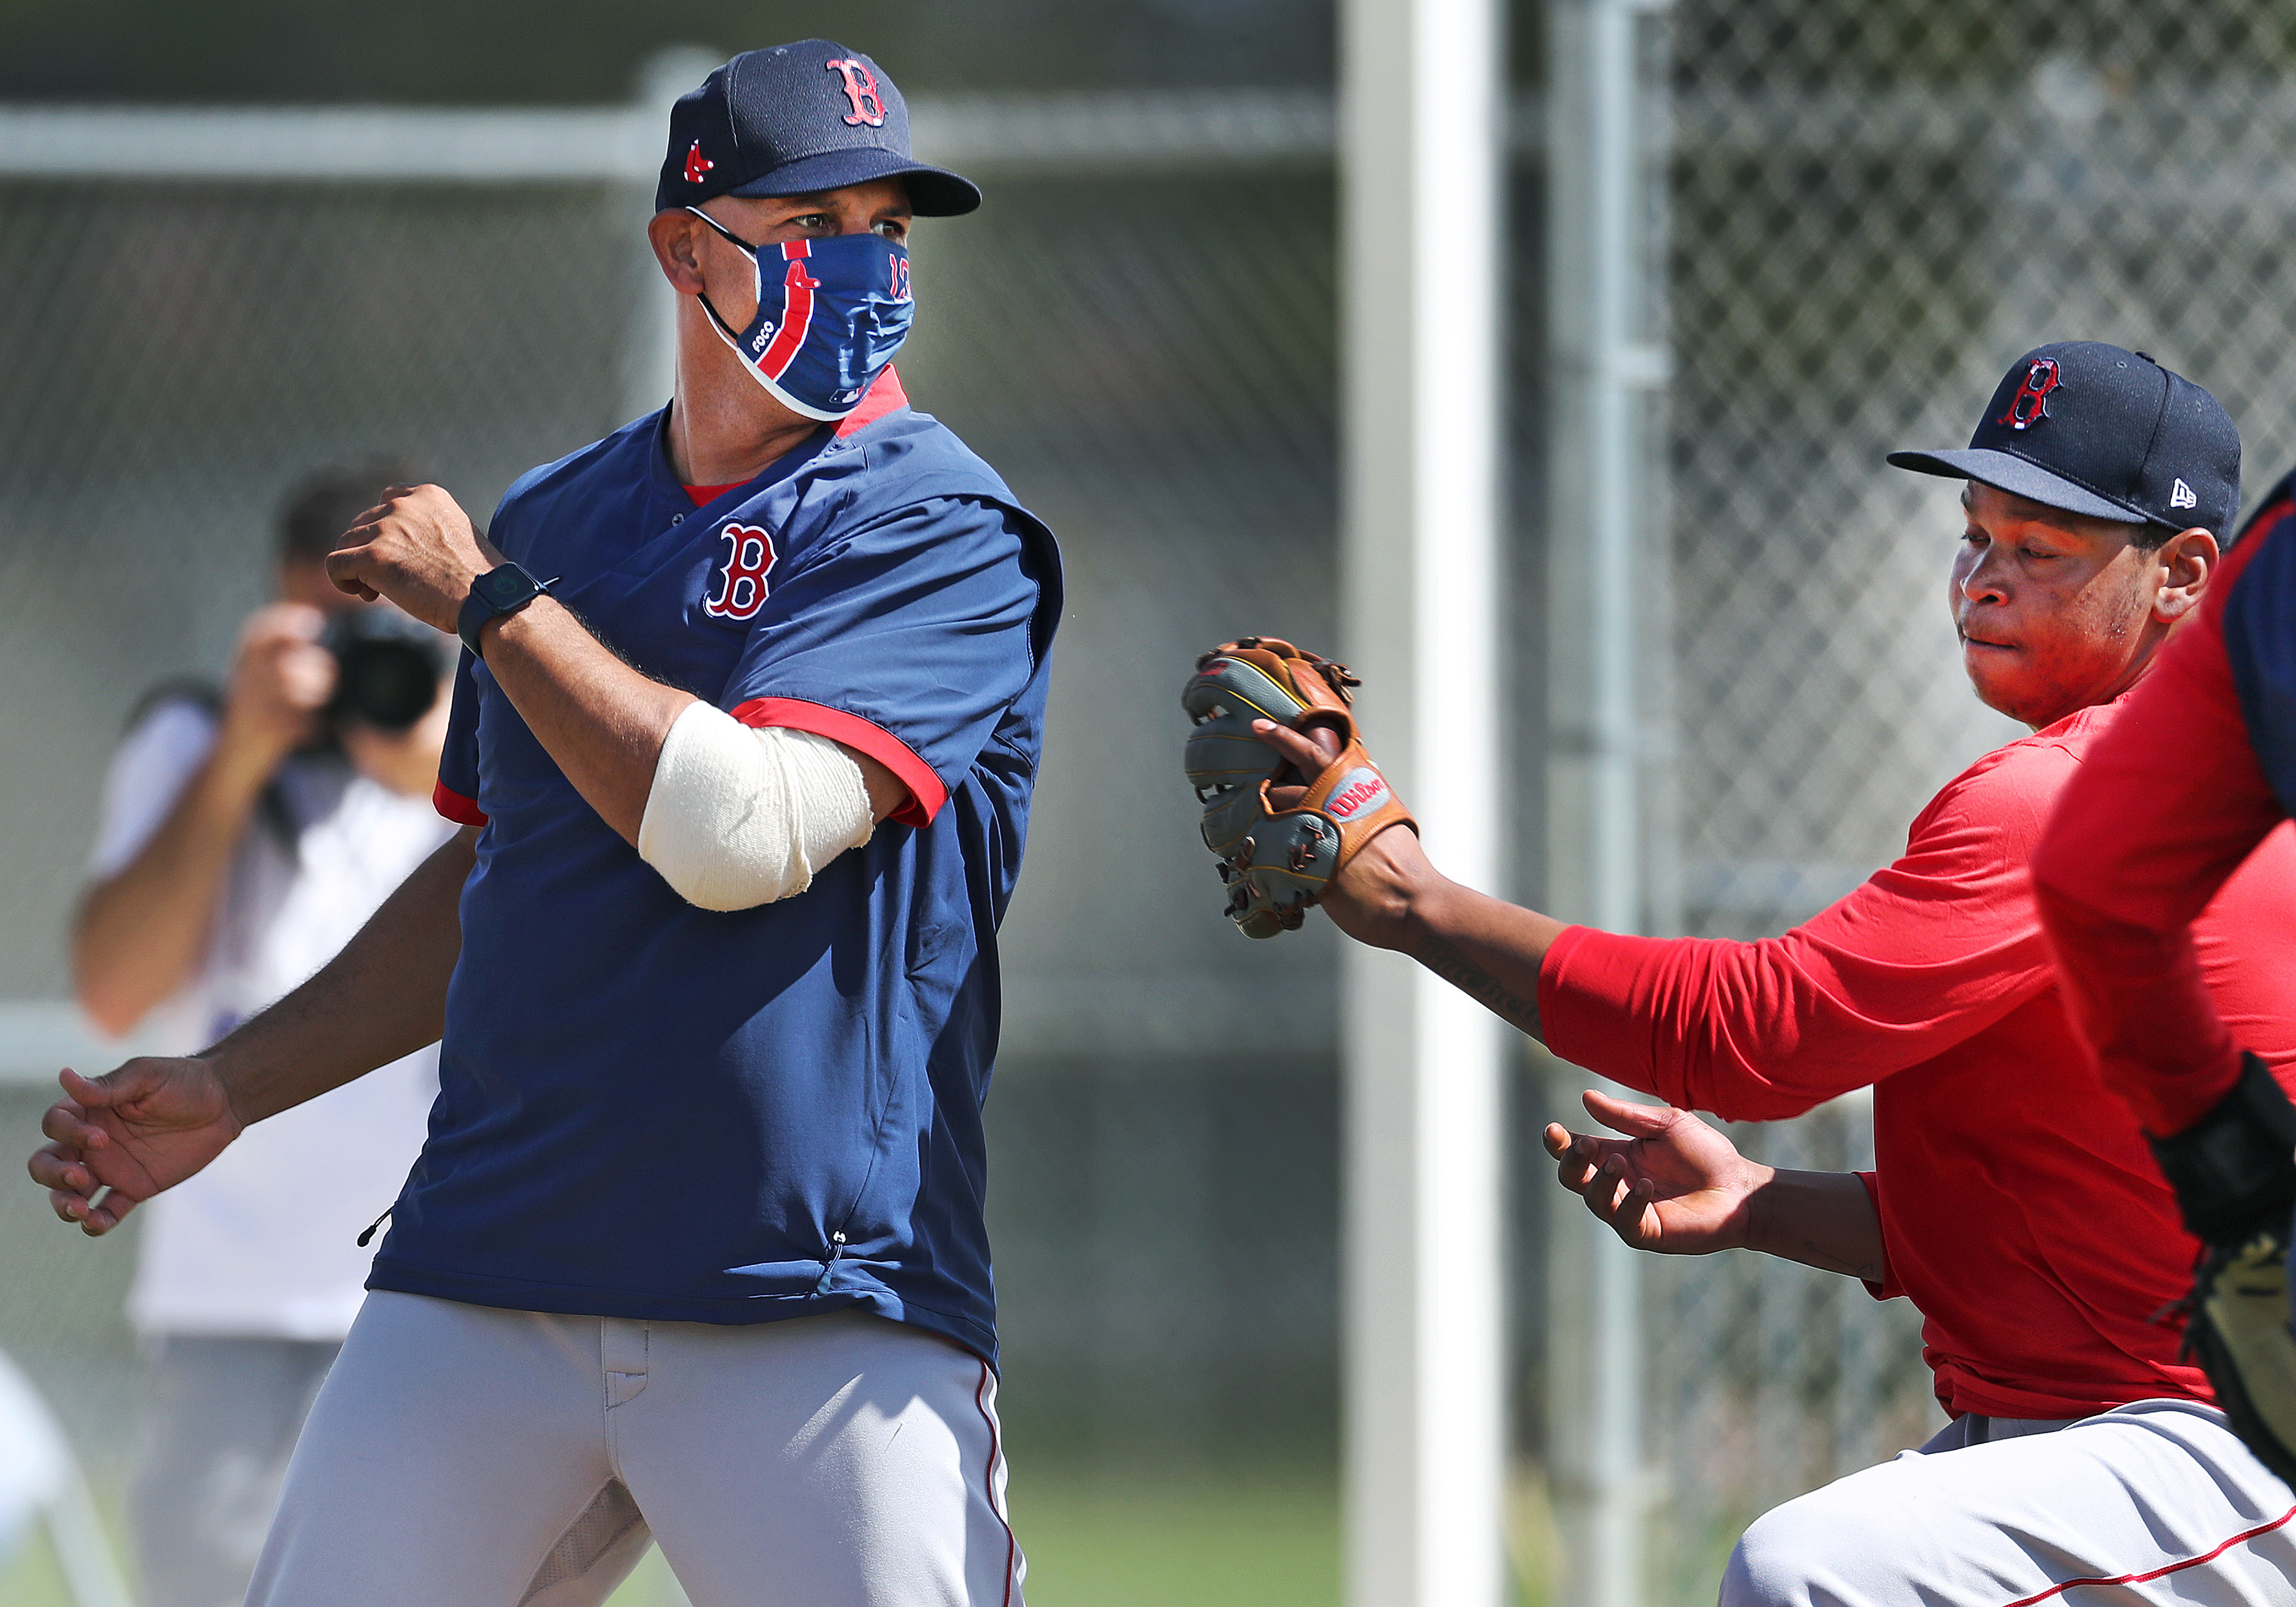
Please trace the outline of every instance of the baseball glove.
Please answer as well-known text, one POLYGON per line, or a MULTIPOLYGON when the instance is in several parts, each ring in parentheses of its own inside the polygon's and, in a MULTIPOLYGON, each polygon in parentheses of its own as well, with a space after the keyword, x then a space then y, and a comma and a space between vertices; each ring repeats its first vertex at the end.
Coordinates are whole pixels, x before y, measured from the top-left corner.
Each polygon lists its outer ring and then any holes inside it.
POLYGON ((2296 1111, 2262 1061, 2250 1054, 2237 1086, 2206 1118, 2184 1132, 2152 1142, 2153 1152, 2176 1193, 2186 1226, 2204 1243, 2191 1293, 2172 1309, 2187 1317, 2184 1352, 2201 1365, 2232 1425, 2251 1451, 2285 1481, 2296 1487, 2296 1333, 2292 1333, 2286 1265, 2292 1209, 2296 1209, 2296 1111))
POLYGON ((1392 824, 1417 826, 1363 748, 1349 711, 1351 689, 1360 683, 1344 667, 1275 638, 1243 637, 1202 655, 1182 693, 1182 704, 1194 724, 1185 747, 1185 767, 1204 810, 1201 829, 1228 890, 1227 915, 1250 937, 1260 939, 1299 928, 1333 876, 1379 832, 1392 824), (1261 717, 1303 733, 1327 729, 1336 740, 1336 753, 1314 777, 1293 777, 1305 790, 1279 807, 1270 791, 1284 783, 1283 758, 1252 734, 1251 722, 1261 717))

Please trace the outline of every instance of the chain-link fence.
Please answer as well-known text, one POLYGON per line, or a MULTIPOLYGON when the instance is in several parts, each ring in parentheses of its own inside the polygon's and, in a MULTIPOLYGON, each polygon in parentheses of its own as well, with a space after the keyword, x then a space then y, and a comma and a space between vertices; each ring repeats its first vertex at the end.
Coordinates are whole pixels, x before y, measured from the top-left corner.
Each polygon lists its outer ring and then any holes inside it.
MULTIPOLYGON (((1337 1189, 1330 937, 1242 944, 1186 858, 1194 808, 1170 773, 1175 668, 1197 647, 1247 628, 1330 639, 1335 488, 1332 185, 1311 137, 1188 165, 1075 157, 1057 172, 981 166, 990 201, 979 217, 919 231, 920 328, 901 362, 910 395, 955 426, 1062 535, 1071 596, 1031 858, 1007 931, 1007 1046, 988 1113, 1019 1500, 1033 1454, 1088 1466, 1264 1451, 1326 1460, 1334 1436, 1337 1189)), ((1884 862, 1936 785, 2014 729, 1975 705, 1959 675, 1942 600, 1953 488, 1886 470, 1889 447, 1956 443, 2010 356, 2046 338, 2096 337, 2144 349, 2218 391, 2243 426, 2252 494, 2296 456, 2285 228, 2296 192, 2277 161, 2296 127, 2291 24, 2260 0, 2054 7, 2046 22, 1908 0, 1695 0, 1672 14, 1665 116, 1672 384, 1667 397, 1672 715, 1651 767, 1678 803, 1678 903, 1685 930, 1717 937, 1780 931, 1884 862)), ((106 751, 141 689, 184 668, 219 669, 239 619, 265 593, 270 511, 285 485, 316 462, 398 451, 483 509, 515 473, 612 428, 647 366, 641 199, 625 184, 15 180, 0 184, 0 1001, 64 997, 61 944, 106 751)), ((1920 1438, 1931 1411, 1909 1313, 1841 1280, 1747 1257, 1648 1265, 1654 1601, 1708 1596, 1722 1550, 1753 1512, 1920 1438)), ((0 1339, 121 1459, 136 1373, 118 1308, 134 1245, 69 1239, 23 1185, 0 1193, 0 1339)), ((1516 1125, 1519 1373, 1537 1378, 1546 1182, 1534 1137, 1553 1080, 1526 1078, 1516 1125)), ((1518 327, 1518 614, 1542 617, 1538 394, 1544 330, 1518 327)), ((1772 1162, 1841 1168, 1871 1158, 1862 1104, 1737 1136, 1772 1162)), ((1539 230, 1536 149, 1524 155, 1520 242, 1539 230)), ((0 1100, 16 1145, 42 1096, 20 1086, 0 1100)), ((1536 250, 1523 250, 1519 308, 1539 307, 1536 250)), ((1538 1392, 1525 1382, 1527 1465, 1537 1465, 1538 1392)), ((1537 684, 1539 633, 1524 627, 1523 683, 1537 684)), ((1537 1503, 1520 1524, 1538 1575, 1537 1503)), ((1058 128, 1093 145, 1084 109, 1058 128)))

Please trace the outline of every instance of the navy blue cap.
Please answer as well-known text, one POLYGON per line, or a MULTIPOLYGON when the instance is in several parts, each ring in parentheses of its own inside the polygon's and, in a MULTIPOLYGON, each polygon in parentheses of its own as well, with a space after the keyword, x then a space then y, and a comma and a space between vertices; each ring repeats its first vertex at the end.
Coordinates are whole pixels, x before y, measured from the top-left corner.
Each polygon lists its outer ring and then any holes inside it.
POLYGON ((751 197, 807 194, 895 176, 905 179, 912 209, 919 216, 955 216, 979 207, 980 193, 969 179, 913 160, 906 105, 891 79, 868 58, 831 41, 814 39, 738 54, 672 105, 668 146, 657 189, 657 211, 695 204, 720 194, 751 197))
POLYGON ((2141 354, 2097 341, 2045 344, 2018 358, 1997 389, 1965 450, 1894 451, 1886 459, 1891 465, 1923 473, 1971 480, 2056 509, 2097 519, 2151 524, 2176 532, 2199 526, 2227 540, 2239 504, 2240 441, 2235 425, 2210 392, 2141 354))

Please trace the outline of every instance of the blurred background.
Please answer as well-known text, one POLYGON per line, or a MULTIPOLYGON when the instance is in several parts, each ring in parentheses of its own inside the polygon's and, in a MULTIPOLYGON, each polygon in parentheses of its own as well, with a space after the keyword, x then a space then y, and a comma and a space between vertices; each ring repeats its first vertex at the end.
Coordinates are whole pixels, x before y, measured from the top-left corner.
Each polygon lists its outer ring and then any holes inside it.
MULTIPOLYGON (((1330 642, 1337 502, 1334 20, 1328 0, 698 1, 675 8, 624 0, 0 0, 0 1151, 16 1167, 62 1059, 109 1063, 70 1008, 62 942, 107 756, 143 690, 181 669, 221 670, 241 618, 266 594, 274 507, 308 467, 369 453, 405 455, 480 511, 513 479, 661 402, 664 330, 642 238, 665 102, 732 50, 824 33, 876 56, 911 95, 919 152, 979 176, 987 204, 913 241, 921 316, 900 365, 909 394, 984 454, 1064 540, 1071 598, 1029 865, 1005 931, 1009 1014, 989 1117, 1013 1513, 1040 1604, 1321 1603, 1337 1600, 1339 1098, 1331 933, 1253 946, 1228 929, 1177 768, 1178 681, 1195 651, 1246 630, 1330 642)), ((1884 469, 1890 447, 1956 444, 2009 358, 2045 339, 2094 338, 2144 349, 2215 390, 2244 431, 2250 502, 2293 461, 2296 12, 2263 0, 2071 0, 2044 10, 1966 0, 1679 0, 1644 29, 1648 237, 1660 268, 1646 427, 1646 931, 1748 938, 1784 930, 1888 860, 1934 787, 2015 731, 1969 697, 1942 603, 1954 488, 1884 469)), ((1709 1601, 1731 1539, 1755 1512, 1923 1438, 1935 1419, 1910 1311, 1798 1267, 1726 1258, 1644 1267, 1648 1600, 1709 1601)), ((1570 683, 1553 676, 1547 512, 1544 4, 1514 4, 1508 632, 1518 826, 1509 892, 1569 909, 1574 874, 1542 825, 1550 774, 1584 746, 1570 683)), ((133 1234, 83 1242, 20 1181, 0 1190, 0 1343, 77 1432, 99 1513, 111 1512, 128 1455, 141 1363, 121 1313, 133 1234)), ((1574 1319, 1572 1286, 1548 1282, 1551 1188, 1536 1137, 1578 1081, 1526 1045, 1511 1071, 1513 1557, 1525 1601, 1552 1594, 1546 1358, 1574 1319)), ((1841 1168, 1867 1159, 1866 1110, 1848 1102, 1740 1139, 1773 1162, 1841 1168)), ((0 1607, 69 1600, 53 1547, 37 1537, 0 1567, 0 1607)), ((624 1590, 629 1606, 681 1600, 652 1562, 624 1590)))

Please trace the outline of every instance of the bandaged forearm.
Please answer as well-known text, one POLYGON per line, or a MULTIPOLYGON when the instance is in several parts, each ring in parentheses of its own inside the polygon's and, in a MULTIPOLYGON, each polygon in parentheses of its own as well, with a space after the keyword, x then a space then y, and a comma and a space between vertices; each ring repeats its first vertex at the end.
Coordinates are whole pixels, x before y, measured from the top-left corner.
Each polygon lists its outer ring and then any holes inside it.
POLYGON ((751 728, 707 703, 696 702, 681 713, 664 739, 637 840, 640 854, 684 898, 701 908, 726 911, 750 908, 805 891, 819 869, 842 852, 867 842, 874 824, 862 770, 854 758, 832 741, 812 733, 780 727, 751 728))

